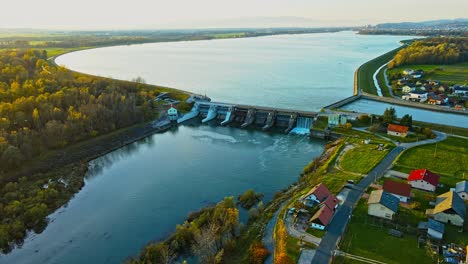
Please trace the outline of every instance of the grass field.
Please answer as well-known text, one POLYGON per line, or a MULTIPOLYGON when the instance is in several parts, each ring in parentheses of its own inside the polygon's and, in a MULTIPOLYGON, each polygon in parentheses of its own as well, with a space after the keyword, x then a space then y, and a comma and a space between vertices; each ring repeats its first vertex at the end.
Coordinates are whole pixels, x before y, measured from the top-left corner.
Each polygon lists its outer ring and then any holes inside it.
POLYGON ((364 144, 360 144, 355 147, 349 150, 342 156, 340 164, 344 170, 353 172, 357 173, 366 174, 376 166, 380 161, 388 152, 388 150, 381 151, 377 149, 377 144, 370 144, 366 145, 364 144))
POLYGON ((359 67, 358 72, 358 87, 363 91, 372 94, 377 95, 377 90, 374 83, 373 79, 373 75, 379 67, 391 60, 395 55, 403 46, 398 48, 384 54, 367 62, 359 67))
POLYGON ((436 80, 450 85, 457 84, 468 84, 468 62, 463 62, 465 63, 461 63, 450 65, 408 65, 402 66, 389 70, 388 73, 389 75, 397 73, 402 71, 407 68, 416 69, 421 69, 425 72, 423 78, 429 80, 436 80))
POLYGON ((407 168, 407 170, 423 168, 426 168, 436 173, 447 176, 456 178, 463 179, 463 174, 465 174, 465 178, 468 178, 468 139, 450 137, 445 140, 436 144, 430 144, 412 148, 406 151, 400 156, 396 162, 397 168, 400 167, 407 168))
MULTIPOLYGON (((431 258, 426 255, 425 249, 417 248, 417 237, 409 234, 404 234, 402 238, 395 237, 388 234, 388 228, 384 228, 372 225, 368 221, 366 201, 362 199, 355 209, 343 241, 340 247, 342 251, 355 255, 361 256, 391 264, 396 263, 403 264, 407 263, 411 264, 416 263, 432 263, 431 258)), ((340 258, 336 263, 360 263, 354 262, 340 258)))

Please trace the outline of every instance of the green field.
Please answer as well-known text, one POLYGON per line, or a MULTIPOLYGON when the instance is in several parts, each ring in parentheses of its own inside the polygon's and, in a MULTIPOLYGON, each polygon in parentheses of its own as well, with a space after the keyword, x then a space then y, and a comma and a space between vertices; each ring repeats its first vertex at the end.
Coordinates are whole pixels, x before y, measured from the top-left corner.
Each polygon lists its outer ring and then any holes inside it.
POLYGON ((377 149, 377 144, 370 144, 366 145, 360 144, 355 147, 347 151, 342 157, 340 164, 343 170, 357 173, 366 174, 376 166, 380 161, 388 152, 388 150, 381 151, 377 149))
POLYGON ((391 60, 395 55, 403 46, 402 46, 369 61, 359 67, 358 72, 358 87, 363 91, 372 94, 377 95, 377 90, 374 83, 373 79, 373 75, 379 67, 391 60))
POLYGON ((395 164, 396 164, 395 169, 408 172, 412 169, 426 168, 436 173, 452 178, 451 182, 455 182, 460 179, 463 179, 465 173, 465 179, 468 178, 468 139, 450 137, 445 140, 436 144, 430 144, 412 148, 404 152, 398 159, 395 164))
POLYGON ((425 72, 423 78, 427 80, 436 80, 450 85, 457 84, 468 84, 468 62, 463 62, 465 63, 461 63, 450 65, 408 65, 402 66, 389 70, 388 73, 390 75, 402 72, 405 68, 417 69, 421 69, 425 72))
MULTIPOLYGON (((388 228, 376 226, 371 223, 370 217, 367 216, 367 206, 365 200, 361 200, 358 204, 353 212, 353 216, 348 226, 348 229, 341 244, 340 249, 344 252, 384 262, 389 264, 394 263, 402 264, 407 263, 411 264, 416 263, 432 263, 431 258, 426 255, 426 249, 418 248, 417 243, 417 237, 409 234, 404 234, 402 238, 395 237, 388 234, 388 228)), ((358 262, 353 262, 347 259, 340 258, 336 263, 360 263, 358 262)))

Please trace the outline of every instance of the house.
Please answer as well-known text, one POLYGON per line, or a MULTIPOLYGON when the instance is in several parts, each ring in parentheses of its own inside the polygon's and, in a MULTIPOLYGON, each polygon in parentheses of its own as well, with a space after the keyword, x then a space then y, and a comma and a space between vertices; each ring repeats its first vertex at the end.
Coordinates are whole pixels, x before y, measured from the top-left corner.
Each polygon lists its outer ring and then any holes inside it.
POLYGON ((409 93, 414 91, 416 89, 413 87, 411 87, 407 85, 402 87, 402 92, 405 93, 409 93))
POLYGON ((428 104, 436 105, 440 105, 445 104, 448 102, 448 97, 446 95, 440 94, 438 95, 432 95, 428 97, 428 104))
POLYGON ((172 105, 171 103, 171 107, 167 110, 167 113, 169 120, 174 121, 176 121, 178 118, 178 113, 177 109, 175 109, 172 105))
POLYGON ((338 207, 339 201, 339 199, 335 196, 332 193, 331 195, 327 197, 325 201, 323 203, 331 209, 334 210, 338 207))
POLYGON ((312 207, 325 201, 331 194, 329 190, 327 188, 323 183, 320 183, 312 188, 304 197, 303 200, 304 205, 311 207, 312 207))
POLYGON ((328 207, 329 206, 324 205, 314 214, 310 220, 311 226, 313 228, 321 230, 324 230, 325 228, 330 222, 333 216, 334 211, 328 207))
POLYGON ((387 128, 387 134, 389 135, 401 137, 406 137, 409 127, 400 125, 393 124, 389 124, 387 128))
POLYGON ((347 119, 345 115, 339 114, 333 114, 328 116, 328 125, 331 127, 335 127, 341 125, 343 125, 347 123, 347 119))
POLYGON ((457 85, 453 86, 453 94, 458 96, 467 97, 468 97, 468 87, 464 86, 457 85))
POLYGON ((418 169, 420 170, 415 170, 411 171, 408 177, 408 183, 412 186, 410 187, 433 192, 434 192, 439 182, 439 175, 433 173, 426 169, 418 169))
POLYGON ((371 192, 368 201, 368 214, 374 216, 387 219, 393 219, 393 215, 397 212, 399 204, 399 199, 394 196, 382 190, 375 190, 371 192))
POLYGON ((422 70, 418 70, 416 71, 412 71, 414 72, 410 74, 412 78, 418 79, 422 77, 423 76, 423 72, 422 70))
POLYGON ((405 75, 411 75, 415 73, 416 72, 412 69, 404 69, 402 73, 405 75))
POLYGON ((409 198, 410 200, 411 190, 411 186, 408 184, 389 180, 385 180, 384 184, 383 185, 383 190, 388 193, 389 193, 399 199, 400 202, 408 203, 409 198))
POLYGON ((445 226, 444 224, 429 218, 428 222, 420 222, 418 225, 418 229, 423 230, 426 232, 429 237, 435 239, 440 240, 442 239, 444 234, 445 226))
POLYGON ((427 92, 423 91, 413 91, 401 97, 403 98, 401 99, 413 101, 416 102, 425 102, 427 99, 427 92))
POLYGON ((466 201, 468 200, 468 182, 466 181, 461 181, 456 184, 455 191, 460 197, 461 198, 466 201))
POLYGON ((435 208, 426 210, 426 214, 439 222, 451 224, 457 226, 463 226, 466 213, 466 206, 463 200, 453 191, 450 191, 436 197, 435 208))

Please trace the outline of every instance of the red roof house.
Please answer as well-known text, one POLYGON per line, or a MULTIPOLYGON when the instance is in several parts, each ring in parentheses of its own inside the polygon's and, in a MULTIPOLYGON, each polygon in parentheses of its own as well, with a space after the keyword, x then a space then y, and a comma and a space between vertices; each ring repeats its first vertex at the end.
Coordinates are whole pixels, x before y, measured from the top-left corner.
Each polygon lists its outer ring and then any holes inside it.
POLYGON ((324 202, 325 205, 331 209, 334 210, 337 206, 339 202, 339 201, 336 196, 332 195, 331 195, 329 196, 328 196, 324 202))
POLYGON ((313 206, 320 203, 324 202, 326 198, 330 196, 331 194, 329 190, 327 188, 323 183, 320 183, 312 188, 305 196, 304 203, 308 206, 313 206))
POLYGON ((410 197, 411 193, 411 185, 404 183, 389 180, 385 180, 384 184, 383 185, 383 190, 389 193, 398 198, 401 202, 405 202, 406 203, 410 197))
POLYGON ((414 188, 416 188, 434 192, 439 182, 439 175, 436 174, 426 169, 417 169, 419 170, 414 170, 409 174, 408 179, 408 183, 414 188))
POLYGON ((333 216, 333 210, 328 207, 329 206, 324 205, 314 214, 310 220, 311 224, 311 227, 321 230, 324 230, 325 228, 330 222, 333 216))
POLYGON ((390 135, 402 137, 406 137, 409 127, 400 125, 393 124, 389 124, 387 128, 387 134, 390 135))

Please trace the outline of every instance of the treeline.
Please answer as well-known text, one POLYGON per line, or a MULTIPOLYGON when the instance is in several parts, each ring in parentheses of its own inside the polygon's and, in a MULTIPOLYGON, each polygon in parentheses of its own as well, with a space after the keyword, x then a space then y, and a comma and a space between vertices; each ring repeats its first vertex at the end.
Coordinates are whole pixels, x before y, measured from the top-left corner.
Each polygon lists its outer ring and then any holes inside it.
POLYGON ((222 38, 243 37, 252 37, 282 34, 298 34, 309 33, 334 32, 350 28, 292 28, 288 29, 280 28, 275 29, 251 29, 237 30, 233 29, 219 30, 172 30, 150 31, 123 31, 67 32, 63 33, 53 32, 39 36, 32 35, 31 37, 23 36, 16 37, 12 36, 0 38, 0 49, 29 48, 62 48, 93 47, 119 45, 137 44, 157 42, 200 40, 206 40, 222 38))
POLYGON ((390 62, 388 65, 389 69, 403 65, 420 64, 450 64, 468 61, 468 38, 431 38, 413 42, 410 46, 400 50, 390 62))
MULTIPOLYGON (((20 244, 26 235, 27 230, 41 231, 47 224, 47 216, 68 201, 83 185, 83 178, 87 169, 87 164, 71 159, 68 165, 41 173, 21 174, 22 169, 28 168, 28 161, 33 164, 40 163, 39 156, 46 156, 50 150, 59 149, 79 141, 105 134, 130 125, 153 119, 158 113, 158 108, 153 99, 159 92, 160 88, 140 83, 120 81, 74 73, 64 68, 56 66, 48 62, 46 52, 35 50, 16 50, 0 52, 0 249, 4 252, 10 251, 15 244, 20 244)), ((185 94, 173 92, 175 99, 184 100, 185 94)))
POLYGON ((27 51, 12 51, 0 53, 0 165, 0 172, 16 168, 24 162, 32 159, 51 149, 56 149, 87 138, 111 132, 116 129, 152 119, 154 115, 153 99, 158 93, 155 89, 142 84, 116 81, 73 73, 64 68, 51 65, 47 60, 47 53, 35 50, 27 51))
POLYGON ((227 197, 215 206, 206 208, 191 215, 185 223, 181 225, 177 225, 175 233, 166 241, 158 243, 151 243, 145 247, 137 258, 128 260, 126 264, 163 263, 172 263, 185 257, 195 256, 200 263, 221 263, 225 255, 234 249, 235 241, 235 233, 239 226, 239 212, 233 197, 227 197))

